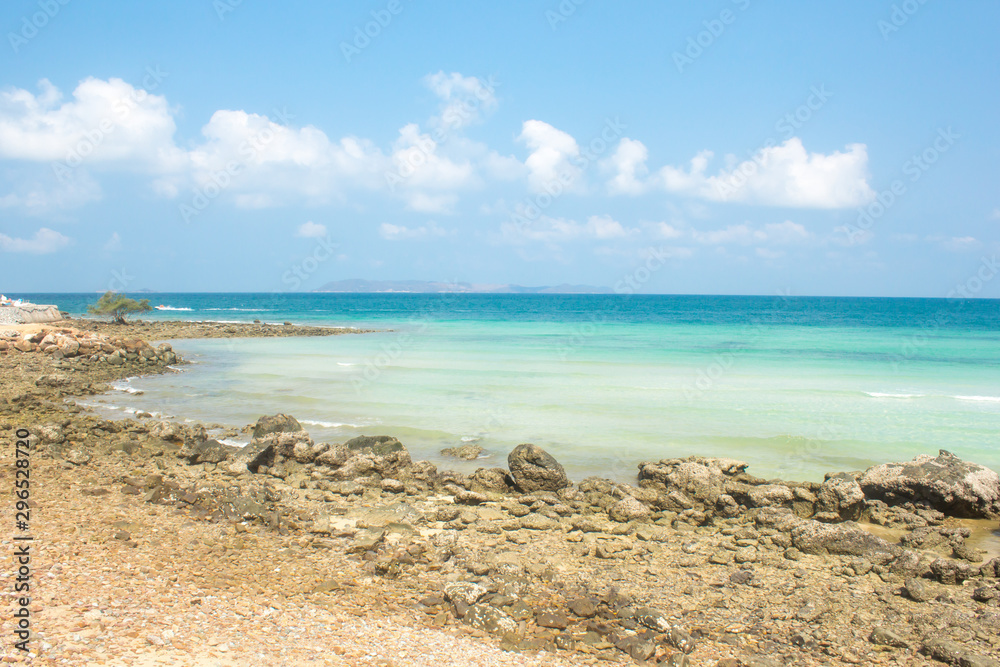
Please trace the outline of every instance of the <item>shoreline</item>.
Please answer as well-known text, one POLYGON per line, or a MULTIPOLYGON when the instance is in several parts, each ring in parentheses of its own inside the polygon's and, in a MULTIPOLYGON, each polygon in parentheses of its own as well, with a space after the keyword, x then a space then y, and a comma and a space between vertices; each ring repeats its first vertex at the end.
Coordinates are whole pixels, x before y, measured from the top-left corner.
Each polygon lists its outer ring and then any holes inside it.
MULTIPOLYGON (((368 620, 391 618, 396 634, 414 631, 441 642, 453 633, 474 638, 485 660, 497 654, 505 663, 585 664, 663 659, 663 664, 723 665, 822 664, 940 664, 950 654, 990 661, 998 656, 996 576, 981 571, 990 559, 952 558, 968 548, 957 518, 906 503, 878 505, 852 496, 854 480, 834 478, 833 484, 781 483, 753 478, 739 462, 693 458, 644 463, 638 484, 625 485, 589 478, 571 486, 558 486, 558 463, 531 467, 514 487, 515 470, 488 469, 469 475, 434 470, 410 460, 404 444, 389 440, 323 448, 290 421, 265 422, 253 443, 259 461, 213 443, 198 426, 146 419, 102 420, 59 400, 102 391, 104 383, 140 373, 164 372, 168 352, 141 355, 123 359, 121 365, 10 349, 0 353, 5 382, 0 411, 2 433, 26 424, 37 437, 44 484, 70 490, 54 526, 68 526, 81 508, 117 519, 88 530, 87 551, 98 561, 114 553, 155 560, 161 545, 149 524, 149 514, 169 515, 173 528, 224 546, 197 553, 189 569, 174 575, 193 591, 208 586, 218 598, 237 603, 230 572, 275 557, 294 571, 309 562, 313 584, 303 573, 293 607, 300 613, 355 605, 368 620), (865 511, 909 538, 908 546, 863 537, 846 516, 861 519, 865 511), (521 488, 525 479, 541 480, 542 489, 521 488), (491 654, 498 646, 524 653, 491 654), (939 629, 941 615, 957 622, 939 629)), ((137 656, 148 650, 184 655, 198 643, 171 636, 120 638, 137 656)), ((287 586, 263 574, 247 605, 286 594, 287 586)), ((215 651, 220 659, 257 660, 231 627, 232 646, 215 651)), ((361 654, 312 663, 304 654, 285 664, 361 664, 361 654)), ((52 589, 37 611, 61 606, 63 591, 52 589)), ((53 532, 51 548, 72 550, 78 542, 53 532)), ((261 325, 259 335, 293 335, 285 325, 261 325)), ((144 337, 157 329, 128 326, 113 331, 144 337)), ((47 637, 52 658, 72 656, 47 637)), ((238 335, 221 323, 213 338, 238 335)), ((89 624, 99 638, 109 624, 89 624)), ((137 593, 155 586, 136 579, 137 593)), ((106 335, 99 329, 77 328, 88 335, 106 335)), ((176 332, 197 330, 184 322, 176 332)))

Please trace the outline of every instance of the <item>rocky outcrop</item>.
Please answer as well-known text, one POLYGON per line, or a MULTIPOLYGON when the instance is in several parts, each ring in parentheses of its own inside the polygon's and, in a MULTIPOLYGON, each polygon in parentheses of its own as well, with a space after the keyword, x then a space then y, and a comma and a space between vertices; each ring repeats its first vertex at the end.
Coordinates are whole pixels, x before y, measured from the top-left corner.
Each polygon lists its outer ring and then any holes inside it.
POLYGON ((15 331, 0 331, 0 351, 14 350, 25 353, 43 353, 57 359, 83 358, 90 361, 117 365, 132 364, 152 366, 177 363, 178 359, 169 344, 162 344, 155 348, 143 339, 101 335, 64 328, 46 329, 33 333, 22 334, 15 331))
POLYGON ((941 450, 938 456, 921 455, 906 463, 891 463, 870 467, 857 481, 867 498, 884 501, 891 506, 908 502, 925 504, 950 516, 973 518, 1000 518, 1000 475, 986 467, 961 460, 949 452, 941 450))
POLYGON ((840 555, 861 557, 873 563, 886 563, 899 557, 904 553, 901 548, 886 541, 861 528, 853 522, 846 522, 838 524, 826 524, 810 519, 802 519, 787 509, 771 508, 762 508, 753 512, 753 516, 758 526, 775 529, 790 535, 792 546, 804 553, 816 555, 840 555))
POLYGON ((529 493, 536 491, 556 491, 570 485, 563 466, 550 455, 541 448, 533 444, 519 444, 508 456, 508 465, 513 479, 517 488, 524 492, 529 493))
POLYGON ((270 434, 300 432, 304 429, 299 422, 293 417, 286 414, 281 413, 274 415, 260 417, 254 426, 252 436, 254 440, 260 439, 270 434))

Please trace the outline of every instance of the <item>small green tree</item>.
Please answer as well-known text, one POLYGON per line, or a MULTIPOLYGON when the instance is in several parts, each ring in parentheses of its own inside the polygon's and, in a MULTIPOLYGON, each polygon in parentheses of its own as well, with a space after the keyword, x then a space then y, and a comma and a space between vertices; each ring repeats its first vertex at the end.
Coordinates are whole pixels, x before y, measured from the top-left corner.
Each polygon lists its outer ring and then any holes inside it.
POLYGON ((115 323, 123 324, 127 323, 127 314, 147 312, 152 310, 148 299, 143 299, 139 301, 129 298, 122 294, 118 294, 112 291, 107 291, 96 304, 89 305, 87 309, 89 313, 97 315, 111 315, 115 323))

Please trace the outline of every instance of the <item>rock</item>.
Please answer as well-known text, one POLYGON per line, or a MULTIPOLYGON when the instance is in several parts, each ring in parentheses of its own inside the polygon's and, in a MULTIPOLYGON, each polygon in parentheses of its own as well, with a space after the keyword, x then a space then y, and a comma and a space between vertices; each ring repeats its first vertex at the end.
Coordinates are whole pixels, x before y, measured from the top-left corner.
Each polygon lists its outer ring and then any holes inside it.
POLYGON ((508 493, 512 490, 513 484, 513 480, 506 469, 500 468, 479 468, 469 478, 471 489, 475 491, 486 492, 508 493))
POLYGON ((273 464, 275 456, 273 439, 265 439, 253 440, 252 442, 235 452, 232 456, 234 462, 242 463, 250 471, 256 473, 261 466, 266 466, 270 467, 273 464))
POLYGON ((518 626, 515 620, 502 611, 486 604, 475 604, 469 608, 463 620, 472 627, 493 635, 502 636, 516 631, 518 626))
POLYGON ((532 530, 550 531, 557 530, 560 526, 559 522, 537 513, 531 513, 520 519, 519 523, 521 528, 532 530))
POLYGON ((508 466, 516 486, 524 492, 530 493, 536 491, 556 491, 570 485, 564 469, 554 458, 542 449, 532 444, 520 444, 508 456, 508 466))
POLYGON ((563 630, 567 628, 569 624, 569 619, 565 616, 556 612, 544 611, 537 614, 536 619, 536 624, 541 627, 551 628, 563 630))
POLYGON ((72 449, 65 455, 65 460, 75 465, 85 465, 91 461, 92 457, 90 453, 79 449, 72 449))
POLYGON ((941 639, 930 639, 924 642, 922 651, 936 660, 952 665, 958 665, 962 667, 994 667, 1000 663, 992 659, 972 653, 963 646, 957 642, 941 639))
POLYGON ((12 346, 16 349, 20 351, 25 353, 32 352, 36 349, 36 345, 26 338, 21 338, 12 346))
POLYGON ((902 554, 902 549, 864 530, 852 522, 837 524, 825 524, 813 520, 799 518, 787 509, 771 508, 754 509, 754 517, 759 525, 773 528, 790 534, 793 546, 803 553, 815 555, 844 555, 861 557, 873 563, 883 564, 896 558, 902 554))
POLYGON ((259 418, 254 427, 253 432, 252 439, 260 439, 267 435, 278 433, 286 433, 303 431, 301 424, 292 416, 281 413, 271 416, 263 416, 259 418))
POLYGON ((462 489, 455 496, 455 502, 464 505, 479 505, 487 502, 488 498, 483 494, 462 489))
POLYGON ((56 374, 44 375, 36 379, 35 385, 41 387, 47 387, 58 388, 65 387, 71 384, 69 377, 63 374, 55 373, 56 374))
POLYGON ((933 594, 929 589, 924 581, 915 577, 911 577, 905 581, 904 587, 906 594, 913 600, 917 602, 926 602, 933 598, 933 594))
POLYGON ((241 452, 241 448, 226 445, 214 439, 205 439, 207 440, 187 441, 177 453, 177 457, 186 459, 189 464, 196 464, 207 463, 218 464, 241 452))
MULTIPOLYGON (((684 505, 694 501, 706 504, 715 505, 721 495, 725 493, 727 484, 745 471, 747 464, 733 459, 697 457, 691 457, 684 459, 665 459, 658 462, 644 462, 639 464, 639 482, 652 483, 663 488, 680 494, 672 503, 681 509, 689 509, 684 505)), ((664 509, 675 509, 668 507, 664 509)))
POLYGON ((445 585, 444 590, 445 597, 448 601, 455 602, 461 602, 470 607, 474 605, 483 597, 488 593, 487 589, 477 583, 471 582, 453 582, 445 585))
POLYGON ((889 463, 868 468, 858 482, 867 497, 883 501, 891 505, 909 502, 926 502, 934 508, 951 516, 970 518, 1000 518, 1000 475, 990 469, 980 465, 964 461, 942 449, 938 456, 921 455, 906 463, 889 463))
POLYGON ((896 633, 886 628, 880 627, 875 627, 869 636, 869 640, 874 644, 884 646, 888 646, 900 648, 907 648, 908 644, 896 633))
POLYGON ((846 472, 827 476, 817 493, 817 511, 836 514, 842 520, 857 521, 865 507, 865 494, 855 478, 846 472))
POLYGON ((484 450, 481 446, 473 444, 465 444, 455 447, 442 449, 440 453, 443 456, 448 456, 464 460, 474 460, 480 457, 484 450))
POLYGON ((608 507, 608 515, 613 520, 622 523, 626 523, 630 521, 648 519, 652 513, 650 509, 631 496, 629 496, 608 507))
POLYGON ((968 562, 962 562, 942 558, 933 561, 930 565, 931 572, 936 579, 942 583, 948 585, 953 585, 960 584, 976 575, 979 571, 979 568, 973 568, 968 562))
POLYGON ((383 479, 380 484, 380 488, 384 491, 391 493, 401 493, 405 492, 406 488, 404 483, 398 480, 389 478, 387 479, 383 479))
POLYGON ((385 435, 381 436, 366 436, 362 435, 351 439, 344 443, 349 450, 358 451, 371 450, 371 452, 377 456, 385 456, 391 453, 405 451, 404 447, 400 441, 394 437, 385 435))
POLYGON ((575 615, 582 618, 593 618, 597 613, 597 606, 593 600, 584 598, 569 600, 568 605, 571 612, 575 615))

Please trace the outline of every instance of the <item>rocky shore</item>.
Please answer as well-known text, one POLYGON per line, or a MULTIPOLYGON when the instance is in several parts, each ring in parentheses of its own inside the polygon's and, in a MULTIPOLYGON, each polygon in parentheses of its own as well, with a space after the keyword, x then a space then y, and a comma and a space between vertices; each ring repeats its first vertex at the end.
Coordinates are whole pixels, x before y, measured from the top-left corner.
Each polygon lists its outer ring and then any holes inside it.
MULTIPOLYGON (((343 665, 644 664, 764 667, 775 665, 1000 665, 1000 560, 969 542, 971 522, 1000 518, 1000 476, 946 453, 829 476, 820 483, 760 479, 738 460, 695 457, 638 463, 634 486, 593 478, 572 482, 552 455, 529 443, 510 451, 506 468, 481 469, 467 476, 412 459, 403 442, 377 433, 340 443, 316 443, 291 415, 270 415, 244 427, 253 439, 244 449, 221 443, 233 427, 147 419, 104 420, 72 404, 73 396, 104 391, 104 382, 182 364, 169 345, 143 342, 190 335, 167 336, 168 329, 86 330, 75 320, 76 332, 47 331, 28 345, 9 340, 0 353, 0 436, 11 442, 15 428, 29 428, 35 445, 32 476, 39 548, 36 659, 63 664, 321 664, 343 665)), ((13 447, 4 447, 0 472, 4 484, 13 483, 13 447)))

